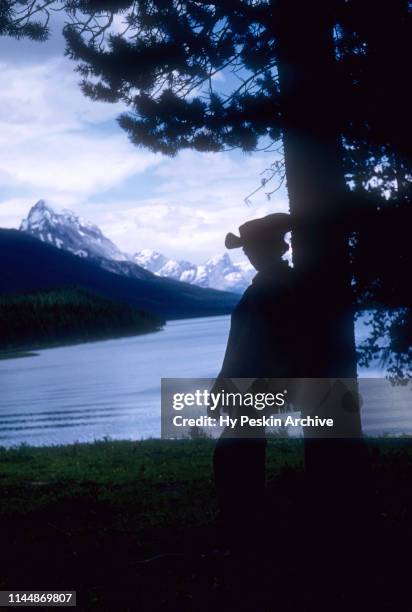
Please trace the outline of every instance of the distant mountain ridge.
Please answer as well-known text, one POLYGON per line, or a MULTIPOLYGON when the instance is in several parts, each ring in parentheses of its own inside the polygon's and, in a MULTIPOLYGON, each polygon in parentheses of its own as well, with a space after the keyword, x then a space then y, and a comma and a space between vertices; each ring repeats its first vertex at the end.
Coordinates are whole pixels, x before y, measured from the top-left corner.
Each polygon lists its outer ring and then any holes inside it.
POLYGON ((108 271, 133 278, 147 279, 154 275, 192 284, 200 287, 242 293, 250 283, 256 272, 248 262, 233 263, 227 253, 214 257, 199 265, 187 261, 170 259, 160 253, 145 248, 132 255, 124 253, 109 239, 101 231, 97 226, 67 210, 58 213, 43 200, 39 200, 31 209, 27 217, 20 225, 20 231, 74 255, 94 261, 108 271))
POLYGON ((247 262, 233 263, 227 253, 214 257, 199 265, 183 260, 176 260, 170 259, 155 251, 144 249, 133 256, 134 261, 144 268, 158 275, 198 285, 198 286, 233 291, 241 293, 247 288, 256 272, 247 262))

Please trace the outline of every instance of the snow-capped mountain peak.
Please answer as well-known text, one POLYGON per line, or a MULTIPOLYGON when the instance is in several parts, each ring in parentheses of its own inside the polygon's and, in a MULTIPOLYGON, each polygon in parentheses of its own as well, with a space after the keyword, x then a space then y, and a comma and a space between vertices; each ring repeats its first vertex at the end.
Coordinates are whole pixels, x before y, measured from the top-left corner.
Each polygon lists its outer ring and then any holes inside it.
POLYGON ((105 269, 117 274, 141 279, 153 278, 152 274, 133 261, 131 257, 124 253, 109 239, 103 234, 99 227, 69 210, 57 212, 43 200, 39 200, 30 210, 28 216, 21 223, 20 230, 42 241, 80 257, 89 258, 105 269))
POLYGON ((83 257, 100 257, 117 261, 127 261, 128 257, 124 254, 103 234, 99 228, 71 211, 63 210, 60 214, 43 200, 39 200, 30 210, 28 216, 21 223, 20 230, 33 236, 58 248, 63 249, 83 257))
POLYGON ((133 255, 133 260, 139 265, 155 273, 157 273, 168 261, 166 257, 159 253, 155 251, 148 249, 144 249, 133 255))
POLYGON ((22 221, 20 228, 20 230, 26 232, 32 227, 36 229, 41 227, 45 219, 51 218, 54 213, 54 211, 46 204, 45 200, 41 199, 32 207, 27 218, 22 221))

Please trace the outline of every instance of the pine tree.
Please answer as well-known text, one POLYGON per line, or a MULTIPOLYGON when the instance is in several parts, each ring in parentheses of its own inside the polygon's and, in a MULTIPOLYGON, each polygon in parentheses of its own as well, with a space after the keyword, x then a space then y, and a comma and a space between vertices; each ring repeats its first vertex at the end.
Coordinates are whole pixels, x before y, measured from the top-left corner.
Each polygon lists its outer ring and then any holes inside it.
MULTIPOLYGON (((384 89, 385 70, 393 70, 403 91, 400 79, 409 56, 411 20, 408 1, 402 0, 381 3, 348 1, 240 0, 201 3, 193 0, 123 0, 119 2, 92 0, 81 3, 84 12, 98 18, 92 28, 84 21, 66 29, 69 56, 79 63, 84 93, 93 99, 111 102, 123 101, 129 109, 118 120, 135 144, 172 156, 185 147, 201 151, 221 151, 236 148, 249 152, 283 139, 290 210, 301 223, 292 236, 295 267, 307 281, 305 313, 311 357, 307 376, 356 376, 351 259, 350 237, 359 246, 355 259, 363 275, 358 285, 364 293, 377 285, 377 271, 372 269, 361 247, 370 226, 369 212, 382 208, 382 194, 396 186, 405 201, 410 188, 410 165, 405 127, 409 105, 384 89), (110 23, 114 16, 128 22, 123 33, 110 33, 110 23), (222 88, 214 77, 220 72, 226 77, 222 88), (361 225, 362 237, 356 222, 366 211, 366 221, 361 225), (389 39, 382 37, 383 28, 388 27, 389 39), (108 28, 100 26, 105 15, 108 28), (381 63, 388 53, 390 62, 381 63)), ((386 299, 392 288, 394 271, 387 273, 386 299)), ((360 435, 360 422, 354 418, 352 434, 360 435)))
POLYGON ((0 36, 7 36, 17 38, 27 38, 38 41, 45 41, 48 37, 49 32, 48 27, 50 12, 61 4, 55 0, 2 0, 0 4, 0 36))

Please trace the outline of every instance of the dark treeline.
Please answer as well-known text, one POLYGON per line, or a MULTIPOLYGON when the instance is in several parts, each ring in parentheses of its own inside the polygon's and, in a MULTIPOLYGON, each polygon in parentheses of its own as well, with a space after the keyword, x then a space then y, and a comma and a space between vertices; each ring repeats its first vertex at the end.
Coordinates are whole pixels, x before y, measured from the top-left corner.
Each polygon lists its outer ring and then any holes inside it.
POLYGON ((18 295, 0 296, 0 349, 30 348, 102 339, 117 336, 146 333, 159 330, 164 323, 160 317, 137 309, 125 304, 117 303, 79 288, 65 288, 18 295))

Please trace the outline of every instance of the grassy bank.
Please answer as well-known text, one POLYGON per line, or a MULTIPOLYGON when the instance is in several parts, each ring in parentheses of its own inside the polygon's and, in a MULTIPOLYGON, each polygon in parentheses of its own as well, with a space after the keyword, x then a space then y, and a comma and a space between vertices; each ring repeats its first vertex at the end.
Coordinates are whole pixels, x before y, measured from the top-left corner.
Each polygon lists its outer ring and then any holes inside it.
MULTIPOLYGON (((212 457, 214 444, 211 440, 195 440, 170 441, 148 440, 139 442, 119 441, 104 441, 91 444, 77 444, 47 448, 23 446, 0 450, 0 484, 3 494, 0 504, 0 517, 24 516, 37 511, 47 511, 56 503, 84 499, 110 505, 124 528, 127 522, 133 530, 141 531, 147 527, 204 525, 212 520, 216 512, 216 503, 211 472, 212 457)), ((302 467, 302 450, 300 441, 282 441, 271 442, 268 457, 268 476, 278 474, 284 469, 298 472, 302 467)))
MULTIPOLYGON (((78 591, 79 609, 107 610, 164 609, 196 610, 217 604, 222 595, 219 584, 222 569, 216 561, 200 561, 202 553, 212 551, 217 544, 215 522, 217 507, 211 473, 213 442, 206 440, 169 441, 148 440, 140 442, 103 442, 46 448, 21 447, 14 449, 0 449, 0 501, 1 537, 3 554, 0 589, 72 589, 78 591), (164 553, 179 553, 175 556, 161 556, 150 562, 143 561, 164 553)), ((302 497, 303 457, 301 440, 269 440, 267 468, 270 533, 269 538, 276 559, 289 555, 283 580, 292 579, 302 552, 291 544, 290 536, 298 514, 313 502, 302 497)), ((412 494, 410 485, 412 474, 412 449, 409 439, 368 441, 372 465, 372 486, 382 527, 400 533, 405 546, 411 536, 412 494)), ((282 592, 280 598, 293 597, 282 592)))

